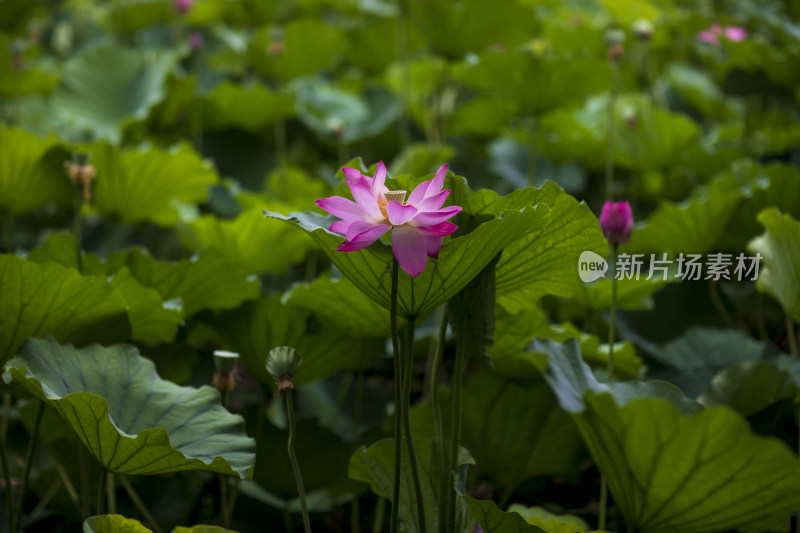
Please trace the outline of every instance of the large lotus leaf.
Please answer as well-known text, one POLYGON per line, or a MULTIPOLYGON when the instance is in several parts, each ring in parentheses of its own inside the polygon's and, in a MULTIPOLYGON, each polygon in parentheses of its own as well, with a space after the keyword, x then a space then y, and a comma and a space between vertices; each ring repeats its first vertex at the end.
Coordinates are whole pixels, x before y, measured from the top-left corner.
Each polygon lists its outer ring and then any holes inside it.
MULTIPOLYGON (((421 316, 448 300, 457 293, 489 263, 503 248, 545 225, 549 214, 546 206, 524 208, 521 212, 510 209, 504 212, 503 217, 486 222, 467 235, 450 240, 441 247, 439 260, 430 260, 427 269, 416 278, 405 275, 399 277, 398 302, 398 312, 402 317, 421 316)), ((265 216, 298 226, 307 231, 344 275, 373 300, 386 308, 390 308, 392 251, 390 247, 380 243, 356 252, 338 252, 334 251, 345 239, 328 229, 334 219, 309 212, 286 215, 264 211, 265 216)))
POLYGON ((517 112, 517 106, 513 101, 487 96, 479 96, 457 107, 448 120, 447 130, 449 134, 482 137, 495 137, 507 125, 509 121, 517 112))
POLYGON ((400 113, 399 100, 388 90, 369 90, 362 95, 314 82, 298 87, 295 94, 297 113, 300 120, 319 137, 330 142, 336 141, 337 137, 348 144, 380 133, 396 120, 400 113))
MULTIPOLYGON (((359 66, 371 72, 382 72, 387 66, 398 58, 398 39, 394 37, 402 26, 400 26, 398 17, 391 16, 371 19, 366 19, 363 24, 347 32, 347 46, 345 53, 348 64, 359 66)), ((416 26, 407 23, 407 53, 413 53, 423 45, 423 40, 416 26)))
MULTIPOLYGON (((182 243, 189 249, 197 251, 208 248, 216 252, 248 273, 265 273, 284 274, 294 265, 301 262, 311 250, 316 249, 316 244, 302 231, 288 226, 272 225, 265 227, 260 207, 245 208, 236 219, 221 219, 212 215, 203 216, 180 228, 182 243)), ((272 202, 270 208, 278 210, 285 210, 285 205, 272 202)), ((267 203, 262 201, 261 206, 267 203)))
POLYGON ((796 266, 800 263, 800 223, 788 214, 783 214, 776 208, 768 208, 759 213, 758 220, 766 230, 764 234, 749 243, 748 251, 761 254, 763 263, 756 284, 758 290, 769 294, 778 300, 786 312, 796 321, 800 321, 800 274, 796 266))
POLYGON ((339 30, 320 20, 312 19, 301 19, 290 22, 284 30, 282 51, 270 52, 270 43, 276 38, 274 29, 269 27, 262 28, 249 43, 249 57, 253 64, 262 74, 285 82, 298 76, 312 74, 331 66, 334 60, 343 49, 345 44, 343 36, 339 30))
MULTIPOLYGON (((625 279, 617 280, 617 297, 616 304, 618 309, 633 310, 647 310, 652 309, 654 305, 652 295, 665 287, 667 282, 671 279, 668 275, 666 280, 661 272, 655 272, 650 280, 645 279, 650 273, 643 267, 641 279, 625 279)), ((610 309, 612 298, 612 280, 608 278, 601 278, 594 283, 588 284, 581 284, 578 290, 573 293, 571 301, 584 313, 588 311, 596 312, 610 309)), ((610 269, 606 275, 610 276, 610 269)))
POLYGON ((152 146, 129 150, 117 149, 104 142, 88 146, 92 163, 97 171, 97 178, 93 185, 92 205, 104 216, 127 224, 148 221, 164 227, 175 225, 178 221, 180 204, 205 201, 208 197, 208 187, 218 182, 218 177, 210 162, 205 161, 187 144, 180 144, 165 152, 152 146))
MULTIPOLYGON (((601 344, 599 337, 581 331, 568 321, 558 325, 550 324, 546 314, 534 305, 522 306, 511 311, 500 302, 495 307, 496 325, 494 340, 489 352, 495 371, 511 379, 518 380, 539 380, 542 372, 546 367, 546 360, 542 353, 535 352, 534 338, 546 338, 561 342, 571 338, 579 339, 581 354, 584 360, 595 366, 607 367, 609 348, 608 344, 601 344)), ((618 375, 637 377, 641 375, 644 369, 641 359, 637 357, 632 342, 619 342, 615 344, 614 367, 618 375)))
POLYGON ((797 398, 800 383, 797 378, 800 360, 783 356, 774 361, 751 361, 731 366, 718 373, 697 400, 707 407, 722 405, 732 408, 744 416, 750 416, 779 401, 797 398))
POLYGON ((389 312, 364 294, 351 282, 346 278, 332 279, 326 275, 322 275, 310 283, 299 284, 291 289, 286 300, 289 304, 304 308, 317 313, 344 333, 365 337, 388 337, 390 333, 390 316, 389 312))
POLYGON ((388 166, 390 173, 394 174, 402 172, 407 172, 413 175, 426 175, 435 172, 441 165, 455 157, 456 151, 454 147, 449 145, 442 145, 438 147, 433 147, 426 143, 413 143, 406 146, 399 152, 388 166))
POLYGON ((374 353, 380 353, 380 341, 377 348, 370 342, 361 337, 348 336, 336 328, 324 326, 315 320, 311 311, 282 302, 282 295, 276 294, 267 298, 245 303, 234 310, 217 316, 210 325, 217 338, 217 343, 240 354, 243 363, 250 374, 266 384, 275 381, 267 372, 264 364, 271 349, 278 346, 292 346, 303 359, 303 363, 293 380, 295 384, 314 382, 327 377, 336 371, 347 368, 354 369, 363 365, 364 354, 368 348, 374 353))
MULTIPOLYGON (((131 339, 144 342, 151 346, 173 340, 184 317, 180 301, 164 302, 156 290, 144 286, 135 279, 126 266, 113 273, 108 273, 105 265, 94 256, 89 254, 83 254, 85 263, 82 273, 106 278, 108 276, 112 286, 122 295, 128 306, 128 313, 132 334, 131 339)), ((68 233, 54 233, 38 248, 30 252, 28 259, 39 263, 54 262, 66 267, 77 269, 77 258, 75 250, 75 241, 73 235, 68 233)))
POLYGON ((666 252, 676 255, 680 253, 691 254, 701 254, 712 251, 725 230, 726 225, 731 218, 743 196, 737 189, 728 191, 704 189, 682 204, 665 202, 644 222, 636 224, 630 242, 619 249, 624 253, 653 253, 658 254, 666 252))
POLYGON ((255 442, 245 434, 243 417, 229 413, 219 402, 219 393, 209 385, 198 388, 179 386, 159 378, 152 361, 140 356, 135 348, 129 345, 102 346, 97 344, 81 349, 59 344, 50 336, 43 339, 30 339, 23 344, 18 355, 7 364, 7 371, 21 387, 60 412, 92 454, 108 472, 136 475, 192 470, 208 470, 247 479, 251 477, 255 458, 255 442))
POLYGON ((686 395, 693 398, 698 396, 718 372, 729 366, 745 362, 758 360, 766 357, 772 350, 768 344, 754 339, 741 331, 716 329, 703 327, 692 327, 683 335, 658 348, 650 348, 649 355, 664 367, 653 372, 650 376, 671 382, 681 388, 686 395))
MULTIPOLYGON (((393 439, 383 439, 368 447, 362 446, 351 456, 348 474, 351 479, 368 483, 375 494, 391 500, 393 489, 394 454, 395 444, 393 439)), ((415 438, 414 442, 425 514, 426 530, 431 532, 443 530, 437 526, 439 503, 436 498, 436 486, 438 477, 436 463, 435 441, 431 438, 415 438)), ((413 533, 419 533, 419 523, 415 491, 408 459, 406 440, 402 439, 402 462, 405 466, 401 467, 399 514, 404 530, 413 533)), ((475 464, 466 449, 460 447, 457 466, 475 464)))
POLYGON ((550 294, 567 297, 571 295, 580 283, 577 267, 579 255, 588 250, 605 255, 607 248, 597 219, 584 203, 580 203, 557 185, 549 181, 540 189, 529 187, 502 197, 487 189, 469 193, 462 202, 456 193, 456 201, 465 208, 465 212, 476 215, 497 214, 506 209, 518 209, 523 205, 545 206, 549 208, 550 214, 547 224, 538 228, 505 248, 496 268, 496 284, 497 295, 507 301, 515 300, 526 301, 535 299, 545 294, 550 294))
MULTIPOLYGON (((127 518, 121 515, 109 514, 107 515, 98 515, 90 517, 83 522, 83 533, 152 533, 152 530, 142 525, 138 520, 127 518)), ((191 527, 185 527, 179 526, 173 529, 171 533, 235 533, 237 532, 217 526, 203 525, 198 525, 191 527)))
POLYGON ((80 344, 91 342, 116 342, 130 338, 130 328, 127 316, 128 307, 125 299, 107 280, 89 276, 83 276, 75 270, 51 263, 42 265, 11 255, 0 255, 0 311, 0 363, 15 354, 21 343, 27 338, 53 334, 59 341, 80 344))
POLYGON ((545 377, 557 396, 562 407, 572 413, 588 447, 608 483, 609 490, 628 523, 644 533, 705 533, 740 528, 751 531, 775 530, 786 531, 790 514, 800 503, 800 463, 794 453, 782 442, 754 435, 743 418, 724 406, 701 411, 669 384, 632 382, 600 385, 580 358, 575 346, 550 344, 546 348, 549 366, 545 377))
POLYGON ((600 169, 604 166, 607 150, 607 97, 601 96, 587 99, 581 107, 563 107, 543 114, 538 120, 535 135, 536 149, 545 156, 560 162, 579 160, 590 169, 600 169))
POLYGON ((509 512, 514 512, 518 513, 530 524, 538 526, 547 533, 585 533, 591 530, 588 525, 583 519, 573 515, 560 515, 552 513, 541 507, 528 507, 518 504, 514 504, 509 508, 509 512))
POLYGON ((687 116, 667 111, 659 107, 648 98, 637 95, 622 95, 616 103, 615 110, 617 124, 614 139, 614 159, 617 164, 642 171, 653 170, 673 166, 693 143, 700 133, 700 127, 687 116), (634 118, 625 120, 632 112, 634 118))
POLYGON ((226 81, 215 87, 209 94, 202 97, 202 125, 205 130, 216 130, 235 127, 254 132, 261 132, 268 126, 278 120, 292 116, 294 112, 294 104, 290 94, 274 91, 263 85, 243 86, 226 81))
POLYGON ((454 68, 454 76, 466 86, 482 91, 488 91, 517 103, 522 113, 539 113, 572 103, 580 102, 589 95, 609 90, 613 81, 613 76, 607 62, 588 58, 579 58, 568 61, 561 59, 550 59, 523 52, 500 52, 490 51, 482 53, 475 61, 468 61, 454 68), (537 90, 532 92, 531 88, 536 86, 537 90))
POLYGON ((686 63, 672 63, 665 70, 664 76, 667 83, 670 87, 678 92, 683 100, 692 108, 707 117, 722 120, 732 118, 739 113, 739 106, 734 105, 731 101, 726 101, 724 93, 708 73, 686 63))
POLYGON ((330 187, 322 180, 297 167, 290 166, 284 169, 276 168, 267 175, 264 186, 265 195, 252 194, 240 191, 235 195, 243 210, 261 206, 265 203, 275 203, 273 209, 277 211, 289 211, 294 209, 307 207, 315 201, 330 194, 330 187))
POLYGON ((504 512, 498 508, 494 502, 490 500, 480 500, 464 494, 462 497, 466 504, 471 515, 476 519, 484 533, 547 533, 539 527, 528 523, 522 515, 515 511, 504 512))
MULTIPOLYGON (((462 411, 462 433, 461 442, 475 458, 479 477, 492 479, 497 486, 509 487, 538 476, 571 476, 586 455, 579 433, 569 416, 558 407, 556 398, 543 380, 530 384, 519 384, 482 369, 469 377, 464 384, 462 411)), ((417 437, 434 437, 433 413, 430 402, 414 407, 411 414, 413 434, 417 437)), ((449 428, 452 415, 450 389, 442 389, 440 401, 445 427, 449 428)))
POLYGON ((69 59, 63 68, 61 83, 52 94, 52 109, 60 115, 64 121, 89 131, 95 136, 117 142, 121 139, 121 131, 130 122, 145 119, 151 108, 165 98, 165 79, 174 68, 177 57, 173 52, 140 51, 113 44, 101 44, 86 49, 69 59))
POLYGON ((0 152, 0 209, 15 215, 32 211, 51 202, 68 205, 74 201, 74 190, 63 170, 63 159, 59 158, 61 152, 54 149, 59 145, 55 138, 42 139, 23 130, 0 125, 0 144, 3 148, 0 152))
POLYGON ((519 45, 530 39, 535 30, 536 18, 531 10, 514 2, 507 2, 495 4, 487 3, 480 0, 461 0, 443 4, 416 2, 409 4, 411 19, 419 28, 424 38, 437 53, 452 59, 461 59, 469 52, 480 52, 493 43, 501 43, 510 47, 519 45))
MULTIPOLYGON (((260 293, 260 284, 257 278, 250 276, 240 267, 217 253, 211 252, 200 253, 191 258, 174 262, 157 260, 140 247, 115 254, 105 263, 106 274, 110 275, 119 271, 123 267, 127 267, 138 282, 147 287, 154 288, 165 301, 181 298, 184 314, 188 317, 204 309, 221 310, 235 308, 243 302, 256 299, 260 293)), ((88 266, 100 272, 101 267, 88 266)))
POLYGON ((602 0, 601 4, 612 16, 618 23, 624 26, 629 26, 638 19, 644 19, 650 21, 655 21, 660 17, 662 12, 657 3, 646 0, 602 0))

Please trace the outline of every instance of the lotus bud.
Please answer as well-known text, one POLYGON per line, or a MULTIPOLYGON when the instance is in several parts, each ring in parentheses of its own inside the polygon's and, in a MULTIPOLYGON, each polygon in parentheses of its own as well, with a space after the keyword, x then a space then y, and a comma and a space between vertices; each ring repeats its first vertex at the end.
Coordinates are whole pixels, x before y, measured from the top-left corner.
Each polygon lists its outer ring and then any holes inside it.
POLYGON ((214 362, 216 371, 213 376, 213 385, 220 393, 224 395, 232 391, 235 387, 236 381, 234 371, 235 366, 239 359, 239 354, 234 352, 219 350, 214 351, 214 362))
POLYGON ((294 389, 291 379, 299 369, 303 361, 294 348, 287 346, 281 346, 272 349, 269 354, 266 364, 266 369, 276 382, 278 386, 278 390, 281 394, 294 389))
POLYGON ((631 128, 635 128, 638 123, 636 109, 633 107, 629 106, 622 109, 622 117, 627 126, 631 128))
POLYGON ((12 65, 15 71, 19 72, 22 68, 24 64, 24 55, 26 47, 26 43, 20 39, 15 39, 7 46, 12 59, 12 65))
POLYGON ((173 0, 174 7, 179 14, 184 15, 191 9, 194 3, 194 0, 173 0))
POLYGON ((603 207, 599 220, 604 235, 609 242, 614 245, 623 244, 628 242, 632 233, 634 222, 631 208, 629 202, 619 202, 615 203, 606 201, 603 207))
POLYGON ((188 38, 188 45, 190 50, 195 52, 203 48, 204 40, 202 34, 197 31, 192 31, 188 38))
POLYGON ((341 137, 344 133, 344 124, 343 120, 339 117, 334 116, 327 119, 325 125, 327 130, 333 137, 337 139, 341 137))
POLYGON ((91 202, 91 182, 96 176, 96 170, 89 162, 90 154, 75 152, 72 155, 72 161, 65 162, 65 167, 68 175, 74 186, 83 188, 83 198, 86 203, 91 202))
POLYGON ((652 38, 653 32, 653 24, 649 20, 645 19, 637 19, 632 25, 632 32, 639 40, 644 41, 648 41, 652 38))

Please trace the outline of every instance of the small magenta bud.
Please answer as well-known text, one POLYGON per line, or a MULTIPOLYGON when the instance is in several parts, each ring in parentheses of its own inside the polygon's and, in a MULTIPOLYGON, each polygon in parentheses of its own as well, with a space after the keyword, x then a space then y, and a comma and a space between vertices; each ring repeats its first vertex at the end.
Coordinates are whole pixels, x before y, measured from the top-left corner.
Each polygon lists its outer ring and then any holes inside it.
POLYGON ((629 202, 619 202, 615 203, 606 201, 603 207, 599 220, 604 235, 611 244, 624 244, 629 241, 633 228, 634 221, 631 208, 629 202))
POLYGON ((185 15, 192 7, 194 3, 194 0, 173 0, 173 4, 176 11, 182 15, 185 15))
POLYGON ((294 348, 287 346, 282 346, 271 349, 266 362, 266 368, 268 372, 275 380, 278 386, 278 390, 282 394, 287 391, 293 389, 292 378, 298 371, 303 361, 294 348))
POLYGON ((190 50, 194 52, 200 50, 204 46, 204 41, 203 37, 201 33, 197 31, 193 31, 188 38, 188 45, 190 50))

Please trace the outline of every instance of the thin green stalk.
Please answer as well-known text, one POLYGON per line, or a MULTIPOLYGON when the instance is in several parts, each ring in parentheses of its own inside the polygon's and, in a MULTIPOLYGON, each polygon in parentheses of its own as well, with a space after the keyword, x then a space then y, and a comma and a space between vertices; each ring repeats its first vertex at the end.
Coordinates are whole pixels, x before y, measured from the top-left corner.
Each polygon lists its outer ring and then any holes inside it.
POLYGON ((12 402, 12 397, 10 393, 3 393, 3 402, 2 417, 0 420, 0 439, 5 443, 7 439, 8 425, 10 414, 12 402))
POLYGON ((785 314, 786 332, 790 351, 791 355, 796 356, 798 355, 798 351, 797 344, 796 335, 793 321, 790 315, 787 313, 785 314))
POLYGON ((446 497, 445 490, 449 482, 449 473, 445 463, 445 455, 444 432, 439 393, 439 374, 446 339, 447 323, 447 313, 442 313, 438 335, 431 369, 430 394, 434 420, 435 438, 435 448, 438 474, 437 492, 438 512, 437 531, 442 531, 446 518, 446 508, 444 504, 446 497))
POLYGON ((75 506, 80 516, 82 513, 81 506, 79 497, 74 485, 61 462, 58 458, 54 456, 55 465, 61 480, 71 500, 75 506))
POLYGON ((395 407, 394 432, 394 457, 393 480, 392 505, 390 523, 390 533, 399 533, 399 517, 400 485, 402 446, 402 371, 397 322, 397 309, 399 266, 396 258, 392 259, 392 280, 390 314, 391 332, 393 349, 394 371, 394 403, 395 407))
POLYGON ((756 326, 759 336, 760 340, 764 341, 768 341, 768 334, 765 323, 764 318, 763 302, 764 300, 763 293, 759 292, 756 295, 756 326))
POLYGON ((386 500, 385 498, 380 498, 379 496, 376 506, 373 518, 373 524, 371 533, 380 533, 383 529, 383 520, 385 512, 386 500))
POLYGON ((106 476, 106 471, 102 469, 100 476, 98 484, 97 501, 97 514, 99 515, 104 514, 104 491, 106 476))
POLYGON ((617 62, 611 62, 614 79, 613 86, 609 98, 607 117, 607 147, 605 177, 605 197, 607 201, 611 201, 613 196, 614 164, 613 163, 615 126, 616 121, 615 112, 615 106, 620 84, 620 69, 617 62))
POLYGON ((20 499, 16 514, 13 523, 14 525, 11 531, 15 533, 19 530, 22 518, 25 495, 30 474, 31 467, 37 442, 39 430, 44 411, 45 406, 44 402, 39 402, 39 406, 26 453, 25 467, 22 480, 20 492, 20 499))
POLYGON ((42 496, 30 514, 30 518, 32 522, 44 511, 52 500, 60 490, 63 485, 63 480, 57 477, 48 489, 42 496))
MULTIPOLYGON (((362 364, 359 364, 356 381, 356 386, 354 399, 353 422, 353 447, 354 451, 358 447, 360 440, 360 434, 361 416, 363 396, 364 369, 362 364)), ((353 493, 351 505, 351 533, 360 533, 360 503, 358 482, 353 481, 353 493)))
POLYGON ((117 514, 116 495, 115 478, 113 472, 108 472, 106 476, 106 491, 107 505, 109 514, 117 514))
POLYGON ((81 516, 85 519, 89 517, 91 513, 90 506, 90 483, 89 466, 86 449, 81 442, 77 442, 81 486, 80 487, 81 494, 80 498, 81 510, 81 516))
POLYGON ((7 504, 8 528, 9 531, 13 531, 13 519, 14 515, 13 506, 13 487, 11 483, 10 472, 5 449, 6 447, 6 442, 4 438, 0 443, 0 461, 2 462, 2 466, 4 479, 7 504))
POLYGON ((410 417, 409 418, 410 407, 411 385, 413 377, 413 354, 414 332, 415 322, 414 318, 409 318, 407 322, 406 335, 404 346, 404 366, 405 366, 403 378, 403 415, 408 453, 417 502, 419 529, 420 533, 426 533, 426 524, 424 504, 415 448, 411 432, 410 417))
MULTIPOLYGON (((463 378, 466 364, 466 347, 463 338, 457 338, 455 367, 453 379, 452 409, 451 407, 452 416, 451 449, 448 458, 448 476, 447 481, 450 482, 450 473, 455 469, 459 453, 461 432, 463 378)), ((455 533, 455 501, 454 492, 452 489, 447 492, 448 495, 447 500, 448 518, 446 526, 447 533, 455 533)))
MULTIPOLYGON (((220 511, 222 516, 222 520, 224 528, 229 529, 230 527, 231 516, 229 508, 228 485, 228 476, 220 473, 218 476, 220 491, 219 497, 220 505, 220 511)), ((228 391, 221 391, 221 404, 227 411, 228 407, 228 400, 229 396, 228 391)))
POLYGON ((536 122, 535 117, 530 117, 531 125, 530 130, 531 140, 529 148, 528 173, 528 186, 532 187, 536 186, 536 180, 538 160, 538 154, 536 146, 536 122))
POLYGON ((404 149, 410 142, 410 128, 408 116, 408 109, 410 98, 410 73, 408 63, 408 38, 407 33, 408 17, 406 7, 406 0, 397 0, 398 13, 397 20, 397 40, 398 60, 401 66, 400 81, 400 90, 402 106, 400 117, 398 118, 400 150, 404 149))
POLYGON ((721 317, 726 326, 731 329, 735 328, 735 324, 733 320, 724 305, 719 295, 718 283, 710 279, 709 284, 709 295, 712 303, 721 317))
POLYGON ((80 188, 78 188, 75 210, 74 227, 74 235, 76 251, 76 264, 79 272, 83 272, 82 257, 82 215, 83 201, 84 203, 82 192, 80 188))
POLYGON ((138 494, 125 476, 119 476, 120 483, 137 509, 147 521, 147 525, 156 533, 163 533, 157 522, 141 499, 138 494))
MULTIPOLYGON (((611 260, 612 292, 611 305, 608 336, 609 350, 609 354, 607 371, 608 375, 608 381, 613 382, 615 377, 614 372, 613 361, 615 341, 616 318, 617 296, 616 261, 618 252, 618 244, 614 242, 611 260)), ((599 508, 598 529, 605 530, 607 518, 608 496, 608 489, 605 477, 601 474, 601 482, 599 508)))
POLYGON ((289 390, 284 393, 286 403, 287 417, 289 425, 289 436, 287 448, 296 483, 301 506, 305 533, 311 533, 310 521, 307 507, 305 490, 303 484, 302 477, 296 455, 294 446, 297 433, 293 397, 293 391, 289 390))

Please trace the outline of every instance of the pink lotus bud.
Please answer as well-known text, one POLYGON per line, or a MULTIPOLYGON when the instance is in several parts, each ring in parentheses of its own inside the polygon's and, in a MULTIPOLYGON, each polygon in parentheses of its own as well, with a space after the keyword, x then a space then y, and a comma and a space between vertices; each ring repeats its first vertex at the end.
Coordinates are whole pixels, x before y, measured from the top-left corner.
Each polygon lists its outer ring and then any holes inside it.
POLYGON ((743 28, 739 27, 729 26, 724 29, 725 35, 729 41, 738 42, 745 40, 748 36, 748 32, 743 28))
POLYGON ((606 201, 603 207, 599 220, 604 235, 609 242, 613 244, 623 244, 629 241, 633 228, 634 221, 631 208, 629 202, 619 202, 615 203, 606 201))
POLYGON ((194 0, 173 0, 173 4, 175 8, 181 15, 185 15, 192 7, 194 3, 194 0))
POLYGON ((188 45, 191 51, 198 51, 203 47, 204 41, 202 34, 198 31, 194 31, 189 35, 188 40, 188 45))

